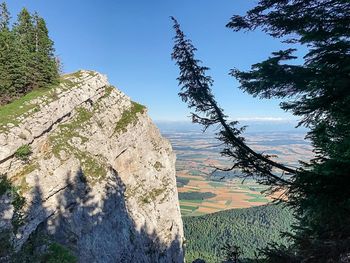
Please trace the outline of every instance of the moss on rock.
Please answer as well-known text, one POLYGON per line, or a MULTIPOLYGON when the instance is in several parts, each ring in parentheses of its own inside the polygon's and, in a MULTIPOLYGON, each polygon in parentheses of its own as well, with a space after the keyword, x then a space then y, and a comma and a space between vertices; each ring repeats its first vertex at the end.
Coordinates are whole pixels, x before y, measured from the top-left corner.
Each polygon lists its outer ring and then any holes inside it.
POLYGON ((134 125, 135 125, 138 119, 137 114, 138 113, 143 113, 145 110, 145 106, 142 105, 135 102, 131 102, 131 107, 123 112, 121 117, 119 121, 117 122, 114 130, 114 134, 118 134, 126 132, 126 127, 131 124, 134 125))

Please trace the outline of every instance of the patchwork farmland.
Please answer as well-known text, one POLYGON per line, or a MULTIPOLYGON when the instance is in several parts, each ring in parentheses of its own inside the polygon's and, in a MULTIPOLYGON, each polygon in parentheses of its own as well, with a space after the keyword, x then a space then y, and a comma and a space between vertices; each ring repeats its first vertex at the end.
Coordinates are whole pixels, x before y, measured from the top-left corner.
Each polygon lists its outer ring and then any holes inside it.
MULTIPOLYGON (((161 133, 170 140, 177 156, 176 167, 178 188, 181 212, 183 216, 196 216, 236 208, 245 208, 262 205, 272 201, 272 197, 267 197, 262 192, 267 188, 258 184, 254 180, 250 179, 242 180, 240 171, 222 172, 213 172, 214 167, 230 167, 231 161, 220 156, 220 146, 213 133, 203 133, 199 131, 189 130, 168 130, 161 133)), ((276 160, 292 166, 298 166, 297 159, 306 161, 312 156, 311 147, 304 139, 304 134, 299 132, 270 132, 268 133, 253 133, 247 134, 247 140, 250 146, 260 152, 272 155, 276 160)))
POLYGON ((250 180, 243 183, 241 179, 235 179, 231 181, 216 182, 208 180, 207 178, 200 176, 193 176, 184 174, 178 179, 187 179, 188 181, 187 185, 178 186, 181 212, 183 216, 196 216, 220 211, 235 208, 247 208, 253 206, 262 205, 272 200, 271 198, 267 198, 259 192, 265 189, 265 188, 255 183, 254 181, 250 180), (214 197, 206 198, 202 198, 199 194, 197 199, 181 199, 181 193, 212 193, 214 197))

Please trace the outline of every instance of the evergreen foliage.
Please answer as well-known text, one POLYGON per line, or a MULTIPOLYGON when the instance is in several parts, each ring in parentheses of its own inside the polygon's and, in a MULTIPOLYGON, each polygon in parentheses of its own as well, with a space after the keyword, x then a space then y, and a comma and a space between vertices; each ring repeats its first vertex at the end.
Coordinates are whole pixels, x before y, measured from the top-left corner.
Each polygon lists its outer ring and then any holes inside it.
POLYGON ((25 7, 18 15, 17 20, 11 28, 10 23, 10 15, 7 9, 6 2, 0 4, 0 105, 8 103, 34 89, 45 87, 56 82, 58 78, 58 65, 57 67, 54 53, 53 42, 49 37, 45 21, 37 14, 31 15, 25 7))
POLYGON ((5 2, 1 3, 0 4, 0 30, 9 30, 10 14, 7 8, 7 6, 5 2))
POLYGON ((291 211, 281 205, 268 205, 242 209, 234 209, 201 216, 183 218, 186 241, 186 262, 191 262, 197 258, 203 259, 207 262, 221 262, 229 257, 232 258, 233 252, 239 251, 239 259, 245 259, 245 261, 255 259, 260 249, 268 245, 269 243, 274 242, 282 246, 288 244, 288 240, 280 235, 280 232, 290 231, 291 225, 294 221, 291 211))
POLYGON ((244 72, 237 69, 231 70, 231 75, 240 80, 240 88, 251 95, 264 99, 277 98, 283 100, 281 108, 301 118, 300 124, 309 128, 308 137, 314 146, 315 158, 297 168, 291 167, 274 162, 270 156, 253 151, 246 143, 242 134, 244 129, 237 127, 238 122, 230 122, 216 102, 210 88, 214 82, 206 74, 207 68, 200 65, 194 54, 196 49, 183 33, 177 21, 173 19, 176 33, 173 57, 180 69, 179 83, 182 89, 179 95, 194 110, 193 121, 202 124, 206 128, 217 124, 221 129, 218 133, 218 138, 226 145, 222 154, 235 160, 230 169, 239 168, 248 176, 257 178, 259 182, 269 186, 271 191, 283 191, 283 199, 293 210, 298 221, 294 227, 294 232, 290 234, 293 242, 289 247, 281 249, 278 245, 271 245, 266 250, 266 260, 273 262, 347 262, 350 258, 350 189, 346 186, 350 184, 350 25, 350 2, 343 0, 260 0, 257 5, 243 16, 233 16, 227 26, 235 31, 261 29, 272 36, 281 39, 292 48, 275 52, 268 59, 252 66, 250 71, 244 72), (304 45, 308 49, 301 65, 290 62, 296 58, 294 44, 304 45))

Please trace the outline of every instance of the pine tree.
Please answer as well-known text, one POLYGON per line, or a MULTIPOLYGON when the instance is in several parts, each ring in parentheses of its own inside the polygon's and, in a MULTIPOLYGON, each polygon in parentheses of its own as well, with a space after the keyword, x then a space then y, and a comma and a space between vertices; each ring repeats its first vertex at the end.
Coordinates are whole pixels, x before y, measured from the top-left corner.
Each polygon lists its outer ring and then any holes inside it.
POLYGON ((33 19, 31 15, 26 8, 23 8, 19 14, 18 13, 17 21, 14 26, 13 30, 18 46, 19 56, 18 56, 23 79, 25 84, 17 92, 21 94, 24 94, 35 87, 35 79, 36 77, 34 63, 35 44, 34 33, 34 28, 33 19))
POLYGON ((5 2, 4 2, 0 4, 0 31, 7 30, 9 30, 9 23, 11 16, 10 18, 10 14, 7 8, 7 6, 5 2))
POLYGON ((9 46, 11 45, 11 41, 9 37, 10 32, 9 31, 9 19, 10 15, 7 9, 6 3, 5 2, 0 4, 0 91, 1 96, 0 105, 2 101, 6 101, 9 91, 8 92, 8 87, 10 87, 10 79, 8 75, 8 71, 6 69, 6 64, 8 60, 9 50, 9 46))
POLYGON ((292 246, 283 249, 273 245, 264 252, 268 261, 273 262, 348 262, 350 250, 350 189, 346 186, 350 185, 350 87, 350 2, 343 0, 260 0, 256 7, 248 11, 245 16, 233 16, 227 26, 235 30, 254 30, 259 27, 265 32, 290 44, 304 44, 309 49, 304 58, 305 62, 301 66, 288 62, 296 58, 293 48, 276 52, 268 59, 252 66, 251 71, 243 72, 235 68, 230 73, 240 81, 240 88, 250 94, 264 99, 277 98, 286 100, 280 104, 282 108, 302 118, 299 124, 310 128, 307 136, 312 142, 316 157, 308 163, 297 169, 276 163, 269 156, 258 153, 249 148, 242 135, 243 130, 237 127, 237 122, 228 123, 227 118, 215 100, 210 88, 214 82, 206 74, 207 67, 200 66, 194 55, 196 50, 180 29, 179 24, 174 20, 176 33, 174 51, 172 57, 180 68, 179 84, 183 87, 179 94, 189 107, 194 108, 193 121, 203 124, 205 128, 214 125, 220 125, 221 129, 217 136, 226 144, 223 154, 236 160, 230 169, 241 168, 246 175, 256 177, 260 182, 270 186, 272 190, 283 190, 286 197, 286 204, 292 207, 299 222, 294 228, 294 233, 289 235, 293 241, 292 246))
POLYGON ((0 35, 0 105, 11 101, 13 97, 15 97, 19 90, 21 90, 25 84, 24 80, 22 77, 23 72, 20 63, 19 49, 18 42, 15 37, 12 31, 10 31, 9 24, 10 15, 8 11, 5 2, 0 5, 0 22, 1 26, 0 35))
POLYGON ((37 14, 31 15, 25 7, 18 15, 17 20, 11 31, 9 24, 10 15, 4 2, 0 6, 0 105, 9 102, 15 98, 23 95, 33 89, 46 87, 57 82, 58 78, 58 67, 54 53, 53 42, 49 37, 48 30, 45 21, 37 14))
POLYGON ((35 76, 36 86, 43 87, 53 83, 57 80, 58 76, 58 70, 54 54, 53 41, 49 38, 48 31, 46 24, 43 18, 39 17, 38 14, 34 14, 34 35, 35 43, 34 62, 35 76))

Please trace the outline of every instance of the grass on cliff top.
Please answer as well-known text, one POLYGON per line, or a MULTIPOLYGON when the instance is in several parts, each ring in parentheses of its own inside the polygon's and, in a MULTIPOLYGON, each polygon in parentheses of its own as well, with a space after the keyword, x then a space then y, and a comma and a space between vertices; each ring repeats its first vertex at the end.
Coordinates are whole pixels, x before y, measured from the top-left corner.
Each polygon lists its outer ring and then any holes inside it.
POLYGON ((123 112, 121 117, 119 121, 117 122, 114 130, 114 134, 117 134, 122 133, 126 131, 126 127, 130 124, 132 124, 134 125, 137 121, 138 120, 137 113, 144 113, 146 107, 142 105, 135 102, 132 102, 132 103, 131 107, 123 112))
POLYGON ((30 101, 39 97, 49 94, 52 89, 53 88, 43 88, 41 89, 36 89, 8 104, 4 105, 0 107, 0 131, 4 130, 6 125, 10 123, 15 124, 13 125, 18 125, 19 121, 17 118, 22 115, 37 107, 39 107, 39 105, 35 104, 31 104, 30 101))
MULTIPOLYGON (((26 119, 30 114, 40 110, 41 105, 38 103, 31 103, 32 100, 44 97, 44 96, 48 97, 42 102, 45 106, 45 102, 51 101, 57 99, 57 95, 55 92, 55 88, 59 87, 61 83, 64 85, 63 88, 71 88, 80 84, 74 82, 69 79, 74 78, 78 78, 82 77, 82 71, 77 72, 61 76, 58 84, 49 86, 45 88, 41 88, 35 89, 31 91, 27 94, 21 97, 6 105, 0 106, 0 132, 4 132, 9 128, 5 127, 10 123, 16 126, 20 123, 19 117, 23 115, 26 119)), ((87 73, 91 76, 95 76, 96 72, 90 71, 87 73)))
POLYGON ((80 70, 75 72, 62 75, 62 78, 66 78, 64 79, 71 78, 81 78, 83 77, 83 73, 87 73, 90 76, 95 76, 97 73, 95 71, 89 70, 80 70))

